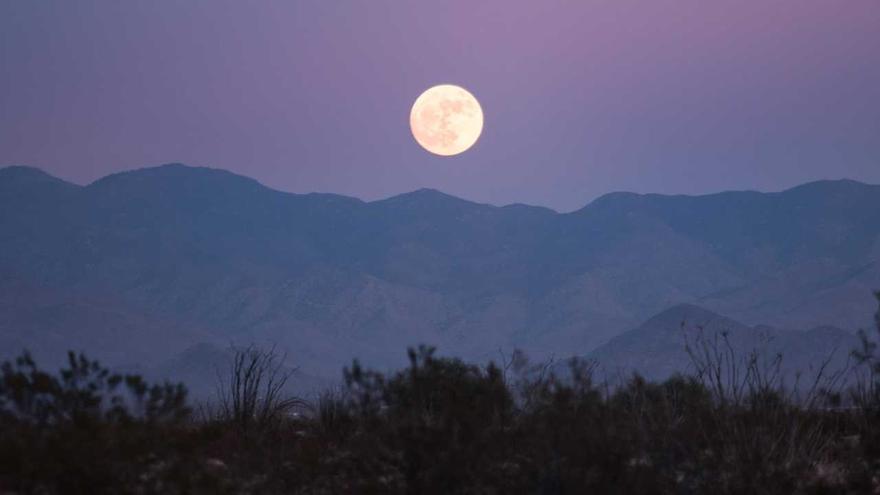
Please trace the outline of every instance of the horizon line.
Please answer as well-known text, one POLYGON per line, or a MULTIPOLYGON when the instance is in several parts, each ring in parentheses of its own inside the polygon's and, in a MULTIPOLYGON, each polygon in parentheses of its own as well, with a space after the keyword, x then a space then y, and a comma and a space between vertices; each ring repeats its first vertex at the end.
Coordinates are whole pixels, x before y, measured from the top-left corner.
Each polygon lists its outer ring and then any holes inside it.
POLYGON ((153 170, 176 167, 192 170, 203 170, 223 173, 255 182, 266 189, 280 193, 302 196, 315 195, 330 195, 357 201, 367 204, 380 203, 423 192, 431 192, 476 205, 497 208, 522 207, 547 210, 557 214, 567 214, 579 211, 609 196, 618 195, 681 197, 699 198, 734 193, 781 194, 806 186, 824 183, 836 183, 847 182, 875 188, 880 185, 844 177, 833 179, 817 179, 797 184, 780 190, 766 191, 754 189, 731 189, 697 194, 640 192, 621 190, 609 191, 598 196, 579 207, 569 211, 561 211, 548 206, 517 202, 502 204, 495 204, 462 197, 431 187, 424 187, 381 198, 369 200, 351 195, 325 191, 297 192, 282 190, 263 183, 252 177, 223 168, 188 164, 181 162, 168 162, 163 164, 143 166, 107 174, 85 184, 76 182, 59 177, 39 167, 19 164, 0 165, 0 172, 11 169, 24 169, 37 171, 51 178, 73 186, 87 188, 114 176, 120 176, 153 170))

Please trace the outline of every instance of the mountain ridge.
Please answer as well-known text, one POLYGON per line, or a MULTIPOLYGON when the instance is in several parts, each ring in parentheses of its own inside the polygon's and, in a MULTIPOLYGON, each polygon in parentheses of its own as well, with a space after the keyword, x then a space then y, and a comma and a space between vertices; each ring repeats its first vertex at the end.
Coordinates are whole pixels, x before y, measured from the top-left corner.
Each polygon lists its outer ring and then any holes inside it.
MULTIPOLYGON (((560 213, 538 207, 485 205, 427 189, 370 202, 339 195, 286 193, 230 172, 172 164, 112 175, 85 186, 66 187, 55 183, 3 180, 13 176, 43 177, 38 171, 0 169, 0 274, 0 287, 14 293, 13 279, 33 288, 33 300, 6 306, 0 314, 0 336, 37 336, 60 333, 59 321, 28 320, 28 316, 76 301, 99 301, 107 310, 127 317, 103 321, 85 302, 72 304, 81 314, 70 321, 96 321, 98 325, 127 325, 153 332, 161 322, 172 322, 182 343, 272 341, 287 347, 306 369, 334 371, 352 357, 383 364, 399 362, 403 347, 426 342, 468 357, 493 353, 499 348, 524 347, 538 355, 583 354, 678 302, 696 304, 751 325, 766 323, 779 328, 806 328, 827 324, 849 329, 867 325, 874 308, 871 291, 880 285, 880 187, 845 181, 827 182, 777 193, 731 192, 704 196, 612 194, 576 212, 560 213), (31 328, 11 330, 11 322, 31 328)), ((94 335, 111 335, 106 328, 96 328, 94 335)))
POLYGON ((448 198, 477 205, 488 206, 494 208, 509 208, 526 207, 547 210, 558 215, 569 215, 585 209, 596 203, 603 203, 613 199, 625 198, 709 198, 717 196, 744 194, 771 195, 782 194, 802 190, 809 190, 816 187, 852 187, 880 189, 880 184, 873 184, 848 178, 830 179, 819 179, 792 186, 776 191, 761 191, 746 189, 694 194, 667 193, 640 193, 629 191, 612 191, 601 195, 577 209, 566 212, 560 212, 550 207, 516 202, 502 205, 495 205, 462 198, 434 188, 424 187, 411 191, 395 194, 389 197, 366 201, 356 197, 336 193, 316 192, 296 193, 273 188, 247 176, 224 169, 206 166, 195 166, 177 162, 170 162, 154 166, 147 166, 111 173, 84 185, 74 183, 57 177, 38 167, 26 165, 10 165, 0 166, 0 181, 7 173, 19 170, 28 170, 73 186, 86 187, 110 178, 119 178, 133 174, 150 173, 155 171, 180 170, 219 173, 254 182, 271 191, 298 196, 323 195, 345 198, 367 204, 384 202, 397 198, 413 195, 425 195, 444 196, 448 198))

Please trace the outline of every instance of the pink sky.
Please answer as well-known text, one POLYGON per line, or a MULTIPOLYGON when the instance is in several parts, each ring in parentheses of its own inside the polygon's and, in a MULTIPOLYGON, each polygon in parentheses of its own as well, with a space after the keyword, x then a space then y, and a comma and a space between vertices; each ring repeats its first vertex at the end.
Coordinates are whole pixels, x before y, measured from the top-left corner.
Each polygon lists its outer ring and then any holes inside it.
POLYGON ((272 187, 293 192, 327 191, 374 199, 427 186, 495 205, 521 201, 570 211, 609 191, 700 193, 731 189, 777 190, 811 180, 844 177, 880 183, 880 1, 628 1, 278 2, 187 1, 120 2, 108 1, 0 2, 0 166, 26 163, 82 184, 114 171, 172 162, 223 168, 255 178, 272 187), (486 120, 483 137, 472 150, 452 159, 433 156, 418 148, 408 131, 408 111, 414 99, 428 86, 447 82, 465 86, 481 100, 486 120))

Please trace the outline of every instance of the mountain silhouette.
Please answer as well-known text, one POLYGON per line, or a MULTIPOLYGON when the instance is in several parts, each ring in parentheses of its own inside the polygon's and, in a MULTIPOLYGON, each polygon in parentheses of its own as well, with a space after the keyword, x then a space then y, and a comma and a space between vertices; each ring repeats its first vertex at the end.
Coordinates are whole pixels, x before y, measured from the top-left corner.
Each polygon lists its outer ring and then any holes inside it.
POLYGON ((404 346, 429 342, 444 351, 476 359, 497 355, 498 349, 523 348, 538 357, 584 354, 673 305, 690 302, 750 325, 769 324, 779 328, 838 327, 850 331, 869 324, 875 305, 870 291, 880 288, 880 187, 851 181, 819 181, 777 193, 729 192, 700 196, 611 193, 569 214, 520 204, 502 207, 473 203, 429 188, 370 203, 334 194, 292 194, 272 190, 251 179, 220 170, 172 164, 110 175, 86 186, 72 185, 31 167, 0 168, 0 347, 15 353, 24 346, 53 359, 68 348, 83 349, 116 362, 158 363, 202 342, 223 347, 232 342, 274 342, 285 350, 294 364, 315 375, 334 374, 353 357, 385 366, 402 362, 404 346))

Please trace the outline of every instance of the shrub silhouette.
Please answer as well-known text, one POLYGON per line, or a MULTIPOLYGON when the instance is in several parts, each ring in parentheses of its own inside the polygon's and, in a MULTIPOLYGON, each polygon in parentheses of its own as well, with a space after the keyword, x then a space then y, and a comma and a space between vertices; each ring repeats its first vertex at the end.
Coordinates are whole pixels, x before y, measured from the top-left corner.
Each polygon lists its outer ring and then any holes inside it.
POLYGON ((81 355, 68 354, 68 366, 55 375, 40 370, 27 352, 12 362, 5 362, 0 369, 0 487, 28 492, 71 493, 112 493, 132 484, 135 477, 153 468, 154 479, 142 479, 144 486, 163 482, 164 477, 174 477, 174 473, 160 469, 157 461, 179 454, 173 438, 163 434, 179 429, 189 415, 185 389, 179 384, 148 385, 140 376, 116 374, 81 355))
POLYGON ((280 421, 295 408, 304 404, 300 398, 284 396, 284 389, 289 379, 296 370, 283 368, 284 357, 277 355, 274 348, 264 350, 251 345, 244 348, 233 348, 233 356, 228 370, 219 377, 217 395, 219 399, 219 408, 213 420, 230 423, 245 433, 265 433, 277 427, 280 421))
POLYGON ((399 454, 392 464, 394 474, 411 490, 418 492, 447 492, 468 480, 478 480, 482 473, 492 473, 491 464, 501 462, 503 449, 497 449, 504 428, 509 425, 512 412, 512 398, 502 378, 500 369, 493 365, 483 368, 467 364, 457 359, 437 359, 429 346, 409 350, 410 367, 387 378, 380 373, 364 371, 357 362, 344 373, 351 400, 351 406, 365 428, 362 433, 379 439, 386 448, 399 454))
MULTIPOLYGON (((366 369, 356 361, 343 372, 344 386, 327 391, 297 415, 288 414, 290 399, 278 392, 265 396, 265 386, 278 380, 244 380, 241 397, 251 404, 230 415, 197 420, 189 414, 183 388, 172 384, 150 385, 138 377, 115 374, 82 356, 70 356, 68 367, 53 375, 39 370, 27 354, 0 368, 0 490, 33 493, 446 493, 787 494, 877 493, 880 489, 880 421, 877 394, 880 363, 872 339, 866 334, 856 356, 865 373, 862 380, 844 394, 797 395, 773 378, 772 368, 756 367, 753 358, 697 347, 704 371, 653 384, 636 375, 614 387, 594 381, 592 363, 572 359, 567 369, 552 363, 530 364, 520 352, 502 366, 470 364, 455 358, 439 357, 430 346, 408 350, 409 367, 389 373, 366 369), (733 365, 716 359, 741 359, 743 374, 733 382, 721 382, 715 370, 733 365), (278 408, 258 406, 268 396, 278 408)), ((253 361, 239 355, 237 362, 243 378, 253 361)), ((250 348, 258 363, 272 352, 250 348)))

